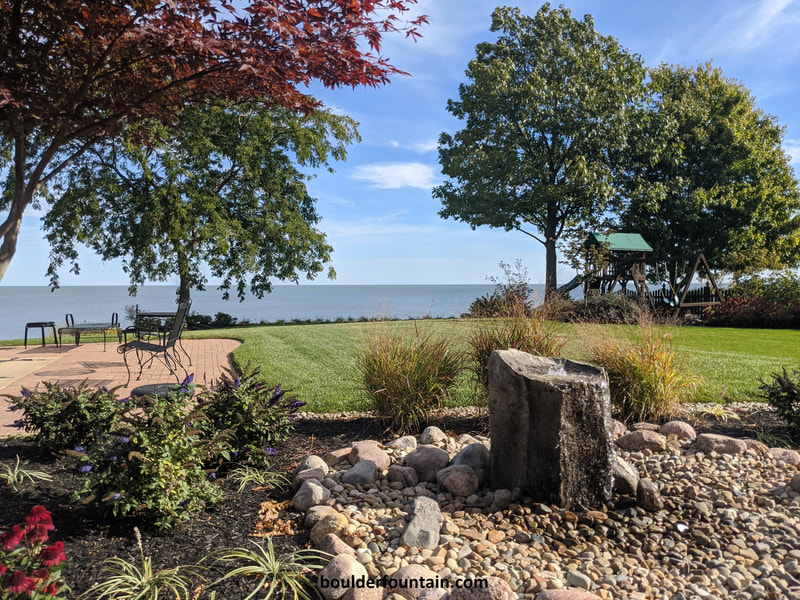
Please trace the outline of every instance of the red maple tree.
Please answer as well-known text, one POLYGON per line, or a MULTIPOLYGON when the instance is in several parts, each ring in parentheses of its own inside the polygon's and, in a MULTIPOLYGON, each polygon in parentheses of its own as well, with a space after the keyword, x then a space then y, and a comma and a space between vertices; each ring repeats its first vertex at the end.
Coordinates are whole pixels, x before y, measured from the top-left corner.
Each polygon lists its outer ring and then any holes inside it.
POLYGON ((233 101, 257 99, 303 110, 313 110, 317 103, 301 89, 314 79, 328 86, 377 86, 387 83, 391 75, 402 73, 379 55, 383 34, 401 32, 412 38, 418 36, 418 27, 427 22, 426 16, 406 17, 416 0, 252 0, 234 5, 222 0, 3 0, 0 6, 0 164, 11 158, 5 192, 0 198, 0 210, 10 213, 0 225, 0 281, 15 252, 23 213, 53 178, 100 138, 117 133, 125 124, 148 118, 171 123, 186 104, 210 100, 233 101))

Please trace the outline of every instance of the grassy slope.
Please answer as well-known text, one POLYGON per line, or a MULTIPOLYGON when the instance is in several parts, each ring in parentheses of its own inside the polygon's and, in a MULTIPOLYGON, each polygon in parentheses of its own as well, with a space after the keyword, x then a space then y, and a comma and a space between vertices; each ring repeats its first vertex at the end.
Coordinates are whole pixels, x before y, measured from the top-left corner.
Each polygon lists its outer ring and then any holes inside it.
MULTIPOLYGON (((234 355, 241 364, 249 362, 262 365, 262 372, 272 384, 279 383, 296 392, 312 411, 358 410, 362 407, 353 355, 361 343, 370 336, 389 328, 413 335, 415 327, 442 335, 459 347, 465 346, 470 327, 474 327, 476 322, 453 320, 424 320, 386 323, 353 323, 252 327, 189 333, 193 337, 233 337, 244 342, 234 355)), ((688 369, 701 376, 705 382, 696 399, 704 401, 749 401, 757 399, 758 377, 768 378, 769 374, 785 366, 791 368, 800 363, 800 337, 796 331, 716 328, 670 327, 663 330, 672 336, 673 346, 679 353, 688 369)), ((564 353, 571 358, 582 359, 580 333, 576 327, 558 324, 558 328, 568 340, 564 353)), ((455 404, 469 404, 471 400, 467 376, 463 376, 454 398, 455 404)), ((610 326, 612 334, 632 335, 633 328, 610 326)))

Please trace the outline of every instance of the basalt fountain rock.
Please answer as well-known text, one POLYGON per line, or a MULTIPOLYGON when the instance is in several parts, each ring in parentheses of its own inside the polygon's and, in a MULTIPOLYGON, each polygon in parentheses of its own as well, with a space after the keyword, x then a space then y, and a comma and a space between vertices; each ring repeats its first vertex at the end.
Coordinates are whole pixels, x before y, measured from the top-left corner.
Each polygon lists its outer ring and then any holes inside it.
POLYGON ((568 360, 537 357, 518 350, 496 350, 489 359, 489 411, 491 444, 490 459, 490 485, 493 490, 518 488, 536 501, 555 504, 566 509, 599 506, 610 498, 612 486, 611 460, 614 452, 611 430, 610 401, 607 377, 602 369, 568 360))

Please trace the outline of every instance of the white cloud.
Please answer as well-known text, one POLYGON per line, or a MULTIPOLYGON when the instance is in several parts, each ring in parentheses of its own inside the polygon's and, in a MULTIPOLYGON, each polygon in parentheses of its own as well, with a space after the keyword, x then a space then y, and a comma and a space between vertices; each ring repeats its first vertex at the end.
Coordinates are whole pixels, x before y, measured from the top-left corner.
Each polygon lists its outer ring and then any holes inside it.
POLYGON ((437 184, 436 173, 431 166, 421 163, 376 163, 357 167, 350 178, 371 183, 373 187, 380 189, 398 189, 410 187, 424 189, 429 189, 437 184))
POLYGON ((790 159, 790 163, 794 165, 800 165, 800 139, 786 139, 782 145, 785 152, 789 155, 790 159))
POLYGON ((431 138, 431 139, 413 144, 409 146, 409 149, 419 154, 425 154, 434 151, 438 149, 438 140, 435 138, 431 138))

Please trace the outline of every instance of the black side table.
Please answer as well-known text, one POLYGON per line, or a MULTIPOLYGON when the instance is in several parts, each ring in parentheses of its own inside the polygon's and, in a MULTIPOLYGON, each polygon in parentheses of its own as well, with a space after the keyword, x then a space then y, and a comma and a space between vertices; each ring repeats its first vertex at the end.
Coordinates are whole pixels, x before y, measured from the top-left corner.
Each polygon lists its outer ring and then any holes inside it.
POLYGON ((28 330, 31 328, 40 328, 41 332, 42 346, 46 346, 45 328, 52 328, 53 331, 54 341, 57 347, 59 347, 58 336, 57 338, 55 322, 49 321, 43 321, 41 322, 30 322, 25 324, 25 334, 24 347, 27 348, 28 334, 28 330))

